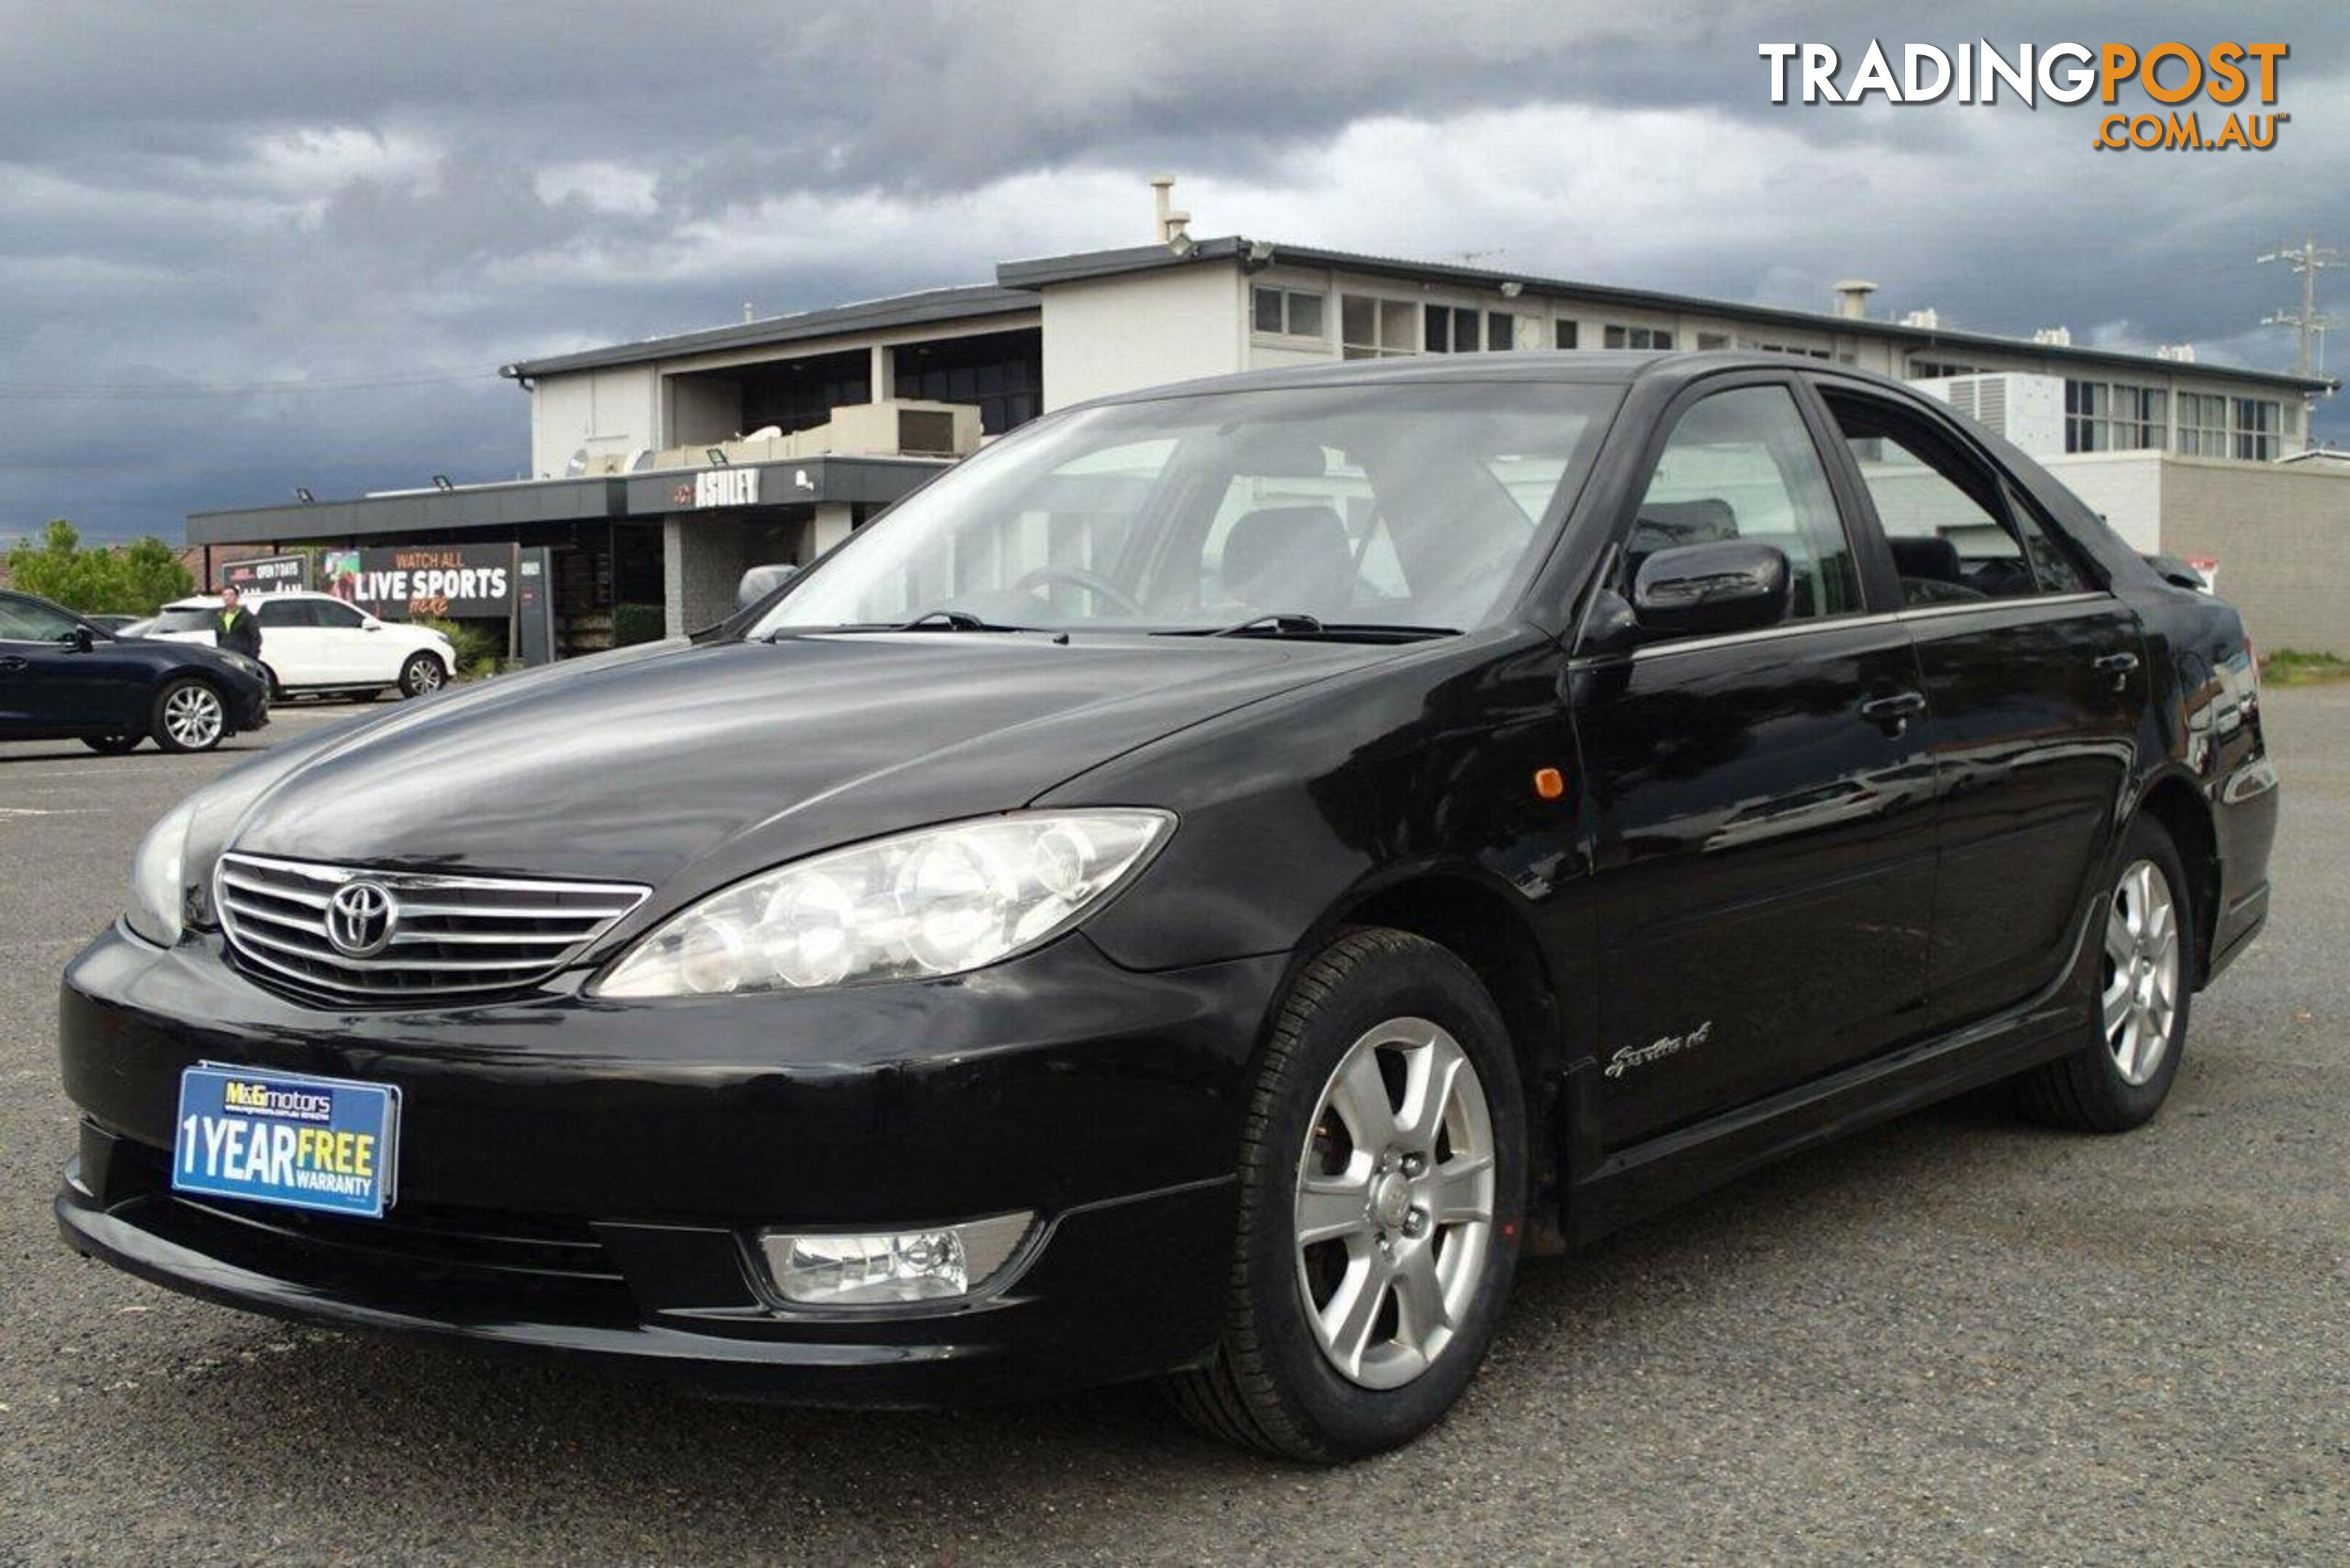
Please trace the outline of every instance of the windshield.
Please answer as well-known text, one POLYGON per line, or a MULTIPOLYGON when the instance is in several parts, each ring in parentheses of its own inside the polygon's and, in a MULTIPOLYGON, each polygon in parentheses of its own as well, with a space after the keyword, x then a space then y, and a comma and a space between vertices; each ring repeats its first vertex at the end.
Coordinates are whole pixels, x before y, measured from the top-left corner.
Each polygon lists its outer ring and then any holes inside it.
POLYGON ((1534 562, 1551 500, 1581 474, 1618 391, 1609 387, 1482 382, 1250 391, 1107 406, 1038 423, 944 474, 796 582, 750 635, 810 628, 903 624, 923 618, 1046 629, 1209 630, 1270 617, 1303 617, 1326 627, 1467 629, 1497 618, 1534 562))
POLYGON ((166 632, 209 631, 216 629, 218 623, 218 610, 203 607, 171 607, 163 610, 155 617, 149 630, 166 632))

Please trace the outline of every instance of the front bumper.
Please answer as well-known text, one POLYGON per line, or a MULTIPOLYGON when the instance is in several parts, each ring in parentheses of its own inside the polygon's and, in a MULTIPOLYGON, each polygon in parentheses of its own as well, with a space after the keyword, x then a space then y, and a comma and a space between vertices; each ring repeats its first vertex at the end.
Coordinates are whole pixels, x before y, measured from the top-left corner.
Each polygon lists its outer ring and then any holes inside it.
POLYGON ((924 1404, 1024 1396, 1196 1364, 1214 1344, 1232 1236, 1232 1185, 1251 1051, 1283 966, 1266 958, 1159 975, 1121 971, 1080 937, 960 980, 784 996, 618 1004, 569 995, 412 1012, 323 1011, 278 997, 239 976, 212 939, 161 951, 114 930, 68 968, 60 1006, 65 1087, 85 1114, 80 1150, 56 1210, 76 1249, 191 1294, 304 1321, 598 1358, 614 1367, 723 1392, 825 1403, 924 1404), (172 1194, 166 1173, 180 1071, 201 1059, 400 1085, 403 1098, 399 1204, 381 1222, 172 1194), (781 1303, 754 1259, 758 1227, 899 1227, 1033 1210, 1044 1230, 1002 1287, 957 1303, 818 1310, 781 1303))
POLYGON ((266 727, 270 722, 270 694, 266 684, 261 684, 255 688, 232 694, 228 704, 230 726, 233 732, 245 732, 266 727))

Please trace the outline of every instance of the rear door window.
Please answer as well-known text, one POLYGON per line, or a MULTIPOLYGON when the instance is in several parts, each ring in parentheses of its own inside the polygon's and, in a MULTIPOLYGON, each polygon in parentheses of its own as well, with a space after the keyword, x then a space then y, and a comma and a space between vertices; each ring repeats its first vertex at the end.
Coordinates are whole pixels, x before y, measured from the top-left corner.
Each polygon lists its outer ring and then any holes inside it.
POLYGON ((2078 591, 2087 583, 2066 552, 2030 512, 2011 505, 2007 491, 1992 470, 1923 417, 1876 400, 1824 389, 1825 400, 1843 432, 1889 548, 1906 607, 1918 607, 2078 591))
POLYGON ((254 612, 257 621, 265 630, 310 627, 317 623, 308 601, 286 599, 265 599, 254 612))

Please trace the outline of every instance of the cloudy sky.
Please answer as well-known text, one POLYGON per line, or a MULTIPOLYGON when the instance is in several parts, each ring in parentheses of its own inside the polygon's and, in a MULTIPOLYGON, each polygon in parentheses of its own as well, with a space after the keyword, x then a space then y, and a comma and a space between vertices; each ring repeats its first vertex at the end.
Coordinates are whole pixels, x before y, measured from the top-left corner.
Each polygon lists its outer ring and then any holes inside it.
MULTIPOLYGON (((2223 5, 1938 5, 1486 0, 1452 9, 1427 4, 965 0, 702 5, 87 3, 0 1, 0 541, 60 514, 99 537, 179 536, 185 512, 421 483, 513 477, 527 457, 525 395, 494 374, 504 360, 789 311, 991 275, 995 261, 1146 239, 1151 171, 1175 171, 1196 232, 1292 240, 1814 309, 1845 274, 1877 279, 1882 311, 1936 306, 1947 325, 2015 334, 2062 322, 2081 340, 2133 348, 2189 339, 2209 358, 2289 369, 2293 335, 2258 321, 2295 298, 2292 276, 2252 257, 2305 229, 2350 246, 2350 6, 2223 5), (2092 151, 2093 108, 1773 107, 1760 42, 2049 44, 2251 38, 2288 41, 2277 148, 2259 154, 2092 151)), ((2321 279, 2350 314, 2350 269, 2321 279)))

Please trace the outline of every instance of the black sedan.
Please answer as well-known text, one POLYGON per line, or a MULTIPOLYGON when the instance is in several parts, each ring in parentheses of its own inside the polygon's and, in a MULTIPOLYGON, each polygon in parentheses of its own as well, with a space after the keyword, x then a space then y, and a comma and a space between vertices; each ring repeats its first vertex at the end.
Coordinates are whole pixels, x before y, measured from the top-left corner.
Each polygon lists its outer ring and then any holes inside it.
POLYGON ((149 737, 166 752, 208 751, 231 735, 267 724, 269 687, 265 670, 251 660, 209 649, 124 637, 47 600, 19 593, 0 590, 0 740, 79 739, 93 750, 108 753, 128 753, 149 737))
POLYGON ((710 635, 533 672, 283 748, 171 812, 138 852, 132 908, 65 975, 63 1078, 85 1119, 57 1212, 74 1248, 208 1299, 308 1321, 579 1358, 691 1384, 811 1402, 927 1404, 1162 1375, 1207 1428, 1281 1454, 1335 1460, 1404 1442, 1441 1417, 1479 1366, 1522 1253, 1566 1248, 1827 1136, 2002 1079, 2031 1115, 2085 1132, 2127 1129, 2155 1115, 2180 1064, 2192 998, 2262 926, 2277 798, 2244 628, 2225 603, 2168 584, 2030 460, 1898 384, 1778 357, 1510 354, 1279 373, 1139 394, 1051 415, 990 446, 710 635))

